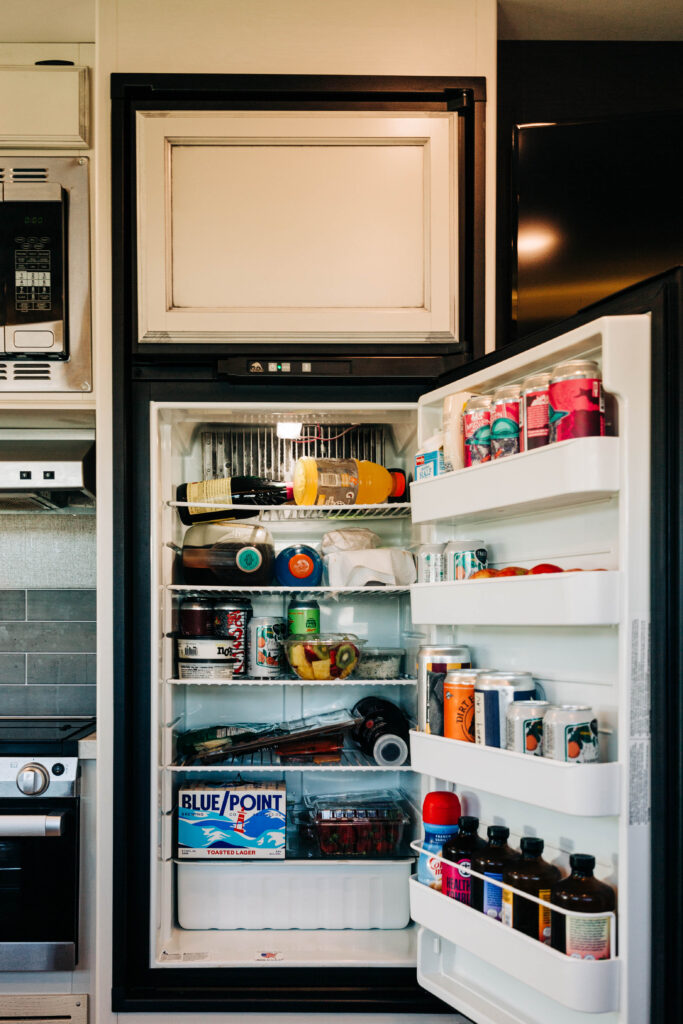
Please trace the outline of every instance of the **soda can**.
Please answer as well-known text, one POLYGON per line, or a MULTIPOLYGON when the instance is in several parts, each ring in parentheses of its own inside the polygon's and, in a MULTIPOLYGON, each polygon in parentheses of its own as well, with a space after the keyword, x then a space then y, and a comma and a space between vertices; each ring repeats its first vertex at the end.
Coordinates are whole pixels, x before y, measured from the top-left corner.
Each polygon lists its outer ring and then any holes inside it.
POLYGON ((561 705, 549 709, 544 717, 543 740, 543 756, 571 763, 596 763, 599 759, 598 724, 591 706, 569 705, 561 705))
POLYGON ((269 616, 265 617, 255 617, 250 620, 248 635, 249 665, 250 676, 254 678, 274 678, 280 676, 282 661, 282 649, 281 640, 284 636, 285 626, 284 619, 280 617, 269 616))
POLYGON ((315 600, 306 600, 293 597, 288 605, 287 614, 287 631, 288 635, 320 632, 320 606, 315 600))
POLYGON ((179 629, 182 636, 195 637, 209 637, 213 635, 213 603, 209 600, 198 598, 190 598, 182 601, 179 607, 179 629))
POLYGON ((417 582, 422 583, 434 583, 441 582, 444 578, 444 554, 445 544, 424 544, 419 547, 417 554, 417 582))
POLYGON ((489 461, 491 456, 491 397, 487 395, 474 396, 466 402, 463 413, 464 463, 466 467, 489 461))
POLYGON ((223 601, 216 603, 214 607, 214 632, 217 637, 223 637, 232 639, 233 656, 236 660, 234 665, 233 674, 237 676, 247 675, 248 657, 248 621, 252 614, 252 606, 250 600, 223 601))
POLYGON ((475 685, 475 743, 496 747, 504 747, 506 742, 506 715, 508 707, 513 701, 524 701, 536 698, 536 689, 531 674, 526 672, 508 672, 497 671, 480 674, 475 685))
POLYGON ((461 669, 448 672, 443 681, 443 714, 444 722, 443 735, 448 738, 455 739, 466 742, 474 742, 474 695, 475 683, 482 670, 472 669, 461 669))
POLYGON ((506 750, 538 756, 542 756, 542 747, 544 716, 551 706, 549 702, 544 700, 522 700, 511 703, 508 707, 506 714, 506 750))
POLYGON ((604 435, 604 413, 605 409, 600 371, 596 362, 588 360, 572 360, 558 365, 553 371, 549 386, 549 437, 551 443, 579 437, 604 435))
POLYGON ((491 401, 490 436, 491 458, 496 459, 518 453, 523 449, 523 438, 521 434, 522 412, 521 400, 519 386, 507 385, 496 389, 493 393, 491 401))
POLYGON ((446 581, 454 581, 467 579, 476 572, 487 567, 487 548, 482 540, 466 540, 462 541, 451 541, 446 545, 444 555, 444 577, 446 581))
POLYGON ((549 393, 550 373, 538 373, 530 376, 523 381, 521 394, 523 426, 523 450, 527 451, 549 444, 549 393))
POLYGON ((471 667, 470 649, 466 645, 420 646, 417 655, 418 725, 420 731, 443 735, 443 681, 448 671, 471 667))

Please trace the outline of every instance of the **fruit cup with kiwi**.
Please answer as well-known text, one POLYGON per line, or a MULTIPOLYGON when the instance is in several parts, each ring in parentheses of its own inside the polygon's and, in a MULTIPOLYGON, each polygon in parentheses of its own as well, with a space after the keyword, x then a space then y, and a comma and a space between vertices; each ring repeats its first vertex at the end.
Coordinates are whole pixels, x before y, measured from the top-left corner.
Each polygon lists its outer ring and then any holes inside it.
POLYGON ((359 660, 361 640, 351 634, 293 634, 284 642, 289 664, 297 676, 302 679, 316 681, 329 681, 347 678, 356 669, 359 660))

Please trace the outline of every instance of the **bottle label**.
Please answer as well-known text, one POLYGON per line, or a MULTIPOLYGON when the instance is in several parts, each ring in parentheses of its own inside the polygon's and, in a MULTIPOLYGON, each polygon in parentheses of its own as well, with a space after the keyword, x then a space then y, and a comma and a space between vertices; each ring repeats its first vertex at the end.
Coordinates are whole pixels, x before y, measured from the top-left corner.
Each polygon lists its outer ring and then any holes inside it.
POLYGON ((608 959, 610 955, 610 918, 591 918, 567 916, 566 921, 566 952, 570 957, 592 960, 608 959))
MULTIPOLYGON (((488 916, 497 920, 502 920, 503 890, 495 885, 485 882, 483 889, 483 912, 488 916)), ((489 878, 502 882, 503 877, 501 873, 489 872, 485 872, 485 877, 489 878)))
POLYGON ((313 633, 320 632, 320 613, 318 609, 297 608, 288 610, 288 631, 290 635, 294 634, 313 633))
POLYGON ((600 436, 604 435, 604 401, 602 395, 601 381, 596 378, 584 377, 551 382, 549 388, 549 437, 551 443, 578 437, 600 436))
POLYGON ((599 761, 598 724, 595 718, 589 722, 577 723, 565 726, 564 733, 564 760, 576 763, 587 763, 599 761))
POLYGON ((548 389, 537 391, 530 391, 525 393, 525 444, 528 449, 533 449, 548 444, 549 436, 549 400, 548 389))
POLYGON ((513 893, 508 889, 503 889, 502 894, 501 921, 506 927, 513 927, 513 893))
MULTIPOLYGON (((546 944, 550 944, 551 934, 551 912, 549 908, 544 906, 539 905, 538 908, 539 913, 538 917, 539 927, 539 932, 538 937, 539 941, 546 944)), ((551 893, 549 889, 540 889, 537 894, 539 899, 549 902, 551 893)))
POLYGON ((442 870, 442 882, 446 896, 470 905, 471 897, 471 878, 470 874, 471 862, 470 858, 464 858, 454 863, 444 863, 442 870))
POLYGON ((257 570, 261 565, 263 560, 261 552, 256 547, 242 547, 237 553, 236 558, 236 564, 239 569, 246 573, 251 573, 257 570))
POLYGON ((441 854, 443 844, 458 832, 458 825, 440 825, 430 826, 425 823, 425 838, 422 851, 418 861, 418 881, 438 891, 442 890, 442 863, 434 854, 441 854))
POLYGON ((227 505, 232 505, 232 496, 230 478, 222 478, 224 479, 206 480, 187 484, 187 500, 189 504, 188 511, 190 515, 204 514, 221 511, 221 507, 212 508, 205 508, 192 505, 192 501, 201 502, 208 502, 219 501, 227 505))
POLYGON ((359 484, 358 466, 355 459, 337 459, 331 460, 321 459, 316 461, 317 469, 317 491, 314 504, 323 506, 332 505, 352 505, 356 503, 359 484))

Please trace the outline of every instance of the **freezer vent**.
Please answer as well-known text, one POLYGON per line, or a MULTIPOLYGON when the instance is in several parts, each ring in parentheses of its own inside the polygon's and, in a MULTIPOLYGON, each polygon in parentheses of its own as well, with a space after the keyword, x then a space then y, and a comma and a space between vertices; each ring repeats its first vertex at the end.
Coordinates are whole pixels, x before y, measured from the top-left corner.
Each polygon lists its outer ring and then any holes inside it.
POLYGON ((355 458, 385 464, 385 428, 379 425, 365 425, 349 428, 349 424, 325 425, 304 425, 301 438, 295 442, 278 438, 274 427, 243 427, 206 431, 202 433, 203 473, 205 479, 213 479, 229 475, 251 475, 284 481, 291 480, 296 460, 303 456, 326 458, 355 458))
POLYGON ((8 377, 7 371, 8 369, 7 364, 0 363, 0 381, 7 381, 8 377))
POLYGON ((13 377, 14 381, 26 381, 30 380, 43 381, 51 381, 51 367, 50 363, 30 363, 26 362, 13 364, 13 377))
POLYGON ((9 176, 3 180, 18 182, 40 182, 47 181, 49 176, 48 168, 42 167, 13 167, 9 169, 9 176))

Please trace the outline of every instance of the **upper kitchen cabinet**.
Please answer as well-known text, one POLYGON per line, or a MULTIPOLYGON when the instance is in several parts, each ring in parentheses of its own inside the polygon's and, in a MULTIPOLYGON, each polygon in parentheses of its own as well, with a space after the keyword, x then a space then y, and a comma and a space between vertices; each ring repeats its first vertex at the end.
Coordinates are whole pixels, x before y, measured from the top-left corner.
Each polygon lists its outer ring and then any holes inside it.
POLYGON ((240 76, 239 88, 229 84, 221 104, 204 76, 205 100, 183 106, 140 104, 135 111, 138 342, 143 346, 194 343, 431 344, 474 348, 483 335, 483 82, 479 79, 369 79, 284 76, 240 76))
POLYGON ((20 149, 88 149, 89 99, 88 72, 87 67, 38 65, 0 65, 0 147, 12 147, 20 149))

